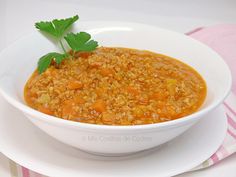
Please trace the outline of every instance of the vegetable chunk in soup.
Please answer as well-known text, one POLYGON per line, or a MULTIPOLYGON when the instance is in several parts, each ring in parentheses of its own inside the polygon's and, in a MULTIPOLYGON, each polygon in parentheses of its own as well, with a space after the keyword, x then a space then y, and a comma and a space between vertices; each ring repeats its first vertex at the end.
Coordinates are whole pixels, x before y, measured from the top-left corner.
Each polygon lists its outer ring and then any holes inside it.
POLYGON ((118 48, 100 47, 91 52, 78 52, 74 54, 74 58, 65 60, 58 66, 54 61, 44 73, 40 74, 36 70, 26 84, 24 93, 26 103, 31 107, 41 112, 68 120, 95 124, 118 125, 129 125, 150 124, 168 121, 180 118, 193 113, 198 110, 203 103, 206 96, 206 84, 202 77, 190 66, 170 57, 152 52, 125 48, 118 48))

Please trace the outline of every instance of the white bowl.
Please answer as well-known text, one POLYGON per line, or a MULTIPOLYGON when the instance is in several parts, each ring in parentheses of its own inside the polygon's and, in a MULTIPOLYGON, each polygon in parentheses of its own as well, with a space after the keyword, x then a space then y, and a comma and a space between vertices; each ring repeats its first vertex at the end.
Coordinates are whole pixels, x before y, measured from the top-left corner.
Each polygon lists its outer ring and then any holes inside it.
POLYGON ((44 37, 40 33, 36 32, 19 40, 1 52, 0 57, 1 64, 0 69, 0 92, 8 102, 24 113, 26 117, 42 130, 51 136, 64 143, 73 146, 82 150, 99 154, 113 155, 117 155, 136 152, 151 148, 167 142, 181 134, 205 116, 209 112, 221 104, 229 92, 231 85, 231 75, 228 67, 219 55, 206 46, 182 34, 148 25, 134 23, 116 22, 88 22, 84 23, 79 23, 75 26, 74 31, 78 31, 82 30, 91 33, 96 40, 103 46, 112 46, 144 49, 168 55, 178 59, 192 66, 202 75, 206 82, 208 87, 207 96, 204 104, 199 111, 193 114, 177 120, 156 124, 129 126, 116 126, 96 125, 69 121, 53 117, 39 112, 25 105, 23 97, 23 89, 27 80, 36 67, 38 59, 43 55, 49 52, 57 50, 57 47, 44 37))

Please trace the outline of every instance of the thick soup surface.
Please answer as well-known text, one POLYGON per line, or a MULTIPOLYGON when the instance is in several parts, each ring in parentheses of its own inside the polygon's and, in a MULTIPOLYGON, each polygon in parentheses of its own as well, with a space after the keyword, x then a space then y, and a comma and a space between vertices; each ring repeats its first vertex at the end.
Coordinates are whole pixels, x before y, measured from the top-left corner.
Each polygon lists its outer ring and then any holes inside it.
POLYGON ((31 107, 41 112, 64 119, 95 124, 118 125, 132 125, 158 123, 177 119, 197 111, 204 101, 206 94, 206 85, 202 77, 191 67, 177 60, 167 56, 146 51, 123 48, 115 48, 101 47, 92 52, 86 53, 75 53, 75 58, 66 60, 59 66, 54 63, 43 73, 39 75, 36 70, 26 84, 24 93, 26 103, 31 107))

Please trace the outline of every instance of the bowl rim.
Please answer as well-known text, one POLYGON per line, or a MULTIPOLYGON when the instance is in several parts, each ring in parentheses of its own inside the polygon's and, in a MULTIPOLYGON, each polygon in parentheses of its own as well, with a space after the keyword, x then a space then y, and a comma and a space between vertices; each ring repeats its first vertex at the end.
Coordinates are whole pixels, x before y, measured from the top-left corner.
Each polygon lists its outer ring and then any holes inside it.
MULTIPOLYGON (((25 104, 24 104, 17 100, 13 98, 2 89, 0 84, 0 93, 9 103, 22 112, 33 116, 45 122, 64 126, 84 128, 88 129, 105 130, 139 130, 170 127, 174 127, 188 122, 192 120, 202 116, 206 114, 210 111, 214 109, 223 102, 230 92, 232 84, 232 76, 229 67, 219 54, 218 54, 213 50, 205 44, 202 43, 182 33, 163 28, 153 25, 142 23, 123 21, 94 21, 84 21, 79 23, 88 24, 93 23, 102 24, 135 25, 161 30, 173 33, 173 34, 181 36, 196 43, 202 47, 206 48, 212 52, 212 54, 216 55, 221 61, 225 66, 229 81, 225 91, 221 98, 202 110, 199 110, 187 116, 182 117, 178 119, 173 120, 164 122, 151 124, 135 125, 102 125, 78 122, 62 119, 57 117, 45 114, 34 109, 25 104)), ((38 33, 35 31, 21 37, 13 42, 0 52, 0 56, 6 53, 10 48, 19 43, 23 40, 29 38, 33 35, 35 35, 38 33)))

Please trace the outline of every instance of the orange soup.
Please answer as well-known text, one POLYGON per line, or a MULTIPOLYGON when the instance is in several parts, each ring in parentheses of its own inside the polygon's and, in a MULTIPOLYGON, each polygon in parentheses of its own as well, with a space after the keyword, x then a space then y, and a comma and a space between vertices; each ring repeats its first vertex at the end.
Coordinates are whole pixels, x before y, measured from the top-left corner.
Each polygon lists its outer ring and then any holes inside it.
POLYGON ((167 56, 147 51, 123 48, 116 48, 100 47, 92 52, 75 53, 74 58, 65 60, 59 67, 54 61, 44 73, 40 74, 36 70, 32 75, 25 86, 24 94, 26 103, 31 107, 41 112, 64 119, 74 121, 94 124, 117 125, 131 125, 150 124, 168 121, 180 118, 196 112, 203 103, 206 96, 206 84, 202 77, 191 67, 177 60, 167 56))

